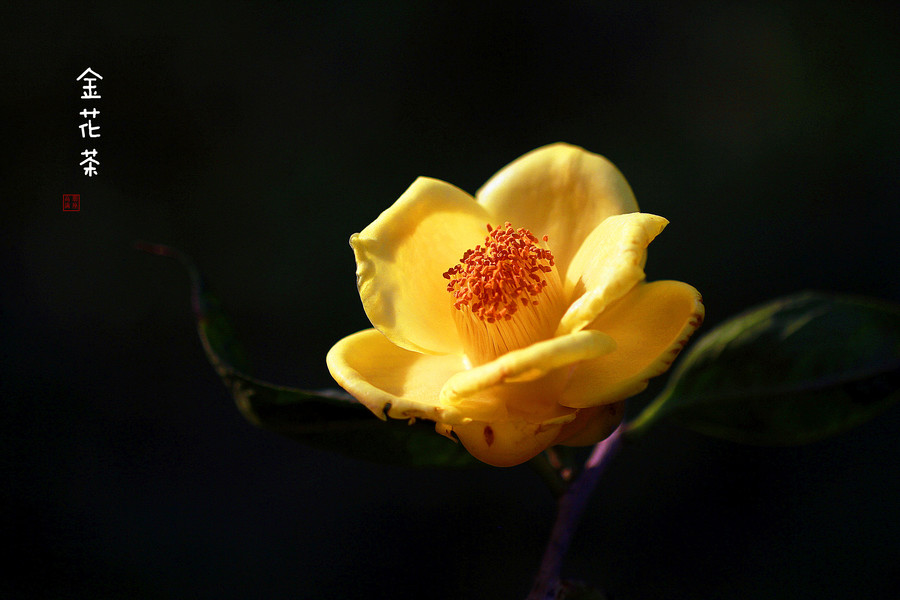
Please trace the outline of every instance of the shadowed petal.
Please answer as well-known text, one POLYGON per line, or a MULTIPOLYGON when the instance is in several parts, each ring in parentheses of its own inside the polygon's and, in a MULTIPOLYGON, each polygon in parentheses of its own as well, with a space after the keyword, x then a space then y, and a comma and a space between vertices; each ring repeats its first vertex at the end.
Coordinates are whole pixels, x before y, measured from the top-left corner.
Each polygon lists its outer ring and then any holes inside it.
POLYGON ((619 425, 622 421, 625 413, 625 401, 587 408, 579 409, 575 420, 562 426, 557 440, 553 443, 568 446, 583 446, 592 445, 606 439, 619 425))
POLYGON ((549 244, 561 273, 564 273, 570 261, 589 233, 609 216, 637 211, 638 207, 632 191, 624 177, 613 164, 603 157, 572 145, 558 143, 539 148, 522 156, 499 171, 475 194, 479 202, 493 214, 511 222, 516 227, 526 227, 539 237, 549 235, 549 244))
POLYGON ((647 385, 648 379, 666 371, 694 331, 702 322, 704 311, 700 295, 693 287, 677 281, 660 281, 639 285, 618 301, 608 307, 589 327, 610 335, 616 342, 616 351, 578 364, 560 400, 561 404, 575 408, 583 408, 616 402, 642 391, 647 385))
POLYGON ((352 236, 350 242, 357 260, 357 281, 364 308, 371 323, 390 340, 402 348, 431 354, 462 353, 462 347, 451 313, 452 299, 446 288, 447 282, 441 275, 457 263, 465 251, 483 241, 490 218, 485 210, 470 196, 452 185, 435 179, 418 178, 392 206, 361 232, 352 236))

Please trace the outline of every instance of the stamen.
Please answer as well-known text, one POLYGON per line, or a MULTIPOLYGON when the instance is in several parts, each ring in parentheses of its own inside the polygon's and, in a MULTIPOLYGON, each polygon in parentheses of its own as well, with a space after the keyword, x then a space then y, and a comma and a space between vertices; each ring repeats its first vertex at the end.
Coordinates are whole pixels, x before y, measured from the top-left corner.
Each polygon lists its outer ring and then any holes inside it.
POLYGON ((561 285, 552 254, 546 245, 549 237, 543 236, 543 243, 526 228, 515 229, 507 222, 501 227, 488 226, 484 244, 466 251, 459 262, 442 275, 449 280, 447 289, 453 296, 453 311, 459 332, 466 343, 467 355, 476 364, 486 362, 510 350, 522 347, 551 336, 561 315, 561 285))

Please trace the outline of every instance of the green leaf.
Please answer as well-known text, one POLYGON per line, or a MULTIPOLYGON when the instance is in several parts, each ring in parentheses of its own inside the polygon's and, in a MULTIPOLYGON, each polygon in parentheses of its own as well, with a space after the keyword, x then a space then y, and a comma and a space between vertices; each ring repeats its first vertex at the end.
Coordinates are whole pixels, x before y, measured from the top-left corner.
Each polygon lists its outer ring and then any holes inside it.
POLYGON ((343 390, 308 391, 267 383, 245 373, 247 361, 219 301, 206 289, 199 272, 189 257, 174 249, 158 244, 137 243, 135 247, 149 253, 176 258, 184 265, 190 275, 192 304, 197 318, 198 332, 209 361, 231 394, 244 417, 257 426, 289 437, 312 446, 379 463, 419 466, 455 467, 481 465, 461 445, 435 432, 433 423, 419 421, 411 424, 393 419, 381 420, 343 390))
POLYGON ((667 416, 696 431, 737 442, 765 445, 793 445, 815 441, 844 431, 866 421, 900 399, 900 306, 874 299, 819 294, 810 292, 775 300, 729 320, 701 338, 684 357, 663 393, 630 424, 629 433, 636 436, 661 418, 667 416))

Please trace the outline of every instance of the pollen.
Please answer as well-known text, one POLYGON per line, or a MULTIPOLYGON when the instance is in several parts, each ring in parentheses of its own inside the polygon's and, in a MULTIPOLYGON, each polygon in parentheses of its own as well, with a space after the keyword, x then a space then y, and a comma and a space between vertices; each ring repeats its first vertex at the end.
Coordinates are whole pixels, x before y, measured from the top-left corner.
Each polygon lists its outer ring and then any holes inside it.
POLYGON ((551 251, 539 245, 538 238, 525 228, 514 229, 507 221, 503 227, 494 228, 487 224, 488 235, 483 246, 479 245, 465 252, 459 263, 444 273, 443 277, 450 281, 446 289, 455 297, 454 308, 459 309, 465 306, 478 318, 489 323, 503 319, 510 320, 517 311, 520 305, 537 304, 541 293, 548 284, 544 274, 550 272, 555 263, 551 251))
POLYGON ((442 274, 448 280, 447 291, 451 294, 453 310, 458 329, 464 340, 469 340, 467 355, 477 363, 484 362, 508 351, 551 336, 558 319, 561 294, 561 286, 547 235, 540 239, 526 228, 515 228, 507 221, 503 226, 495 228, 488 224, 484 243, 466 251, 458 263, 442 274))

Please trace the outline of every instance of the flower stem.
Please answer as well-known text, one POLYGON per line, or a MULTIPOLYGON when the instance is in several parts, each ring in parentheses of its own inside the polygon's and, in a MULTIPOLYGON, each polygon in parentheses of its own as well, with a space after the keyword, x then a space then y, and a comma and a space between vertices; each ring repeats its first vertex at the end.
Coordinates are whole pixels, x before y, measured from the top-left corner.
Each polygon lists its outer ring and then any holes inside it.
POLYGON ((620 446, 624 426, 620 426, 606 439, 595 445, 582 473, 559 499, 557 516, 535 581, 527 600, 553 600, 556 596, 556 591, 559 584, 562 561, 568 549, 581 516, 588 503, 589 498, 601 475, 620 446))

